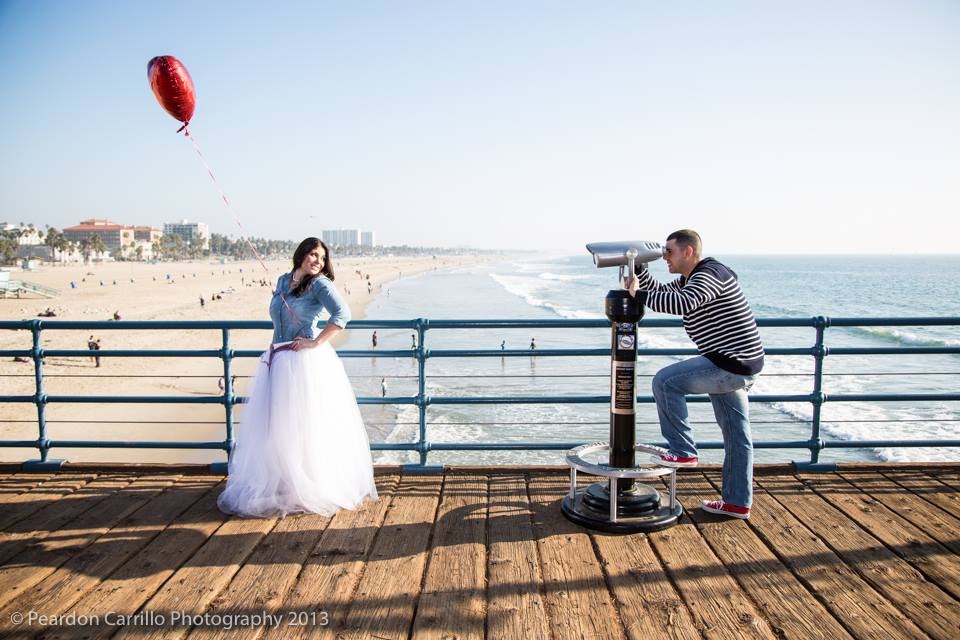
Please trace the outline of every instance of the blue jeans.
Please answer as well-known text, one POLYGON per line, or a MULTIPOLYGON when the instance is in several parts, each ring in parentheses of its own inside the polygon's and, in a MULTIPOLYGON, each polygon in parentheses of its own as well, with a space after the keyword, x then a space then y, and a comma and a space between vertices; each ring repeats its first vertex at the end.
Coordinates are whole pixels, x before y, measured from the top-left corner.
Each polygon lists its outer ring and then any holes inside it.
POLYGON ((749 508, 752 503, 753 450, 750 427, 747 391, 755 382, 756 375, 746 376, 732 373, 718 367, 705 357, 698 356, 666 367, 654 376, 652 383, 662 434, 667 439, 671 453, 686 457, 697 457, 697 448, 692 436, 685 395, 690 394, 709 394, 717 421, 721 429, 724 443, 723 480, 722 499, 728 503, 749 508))

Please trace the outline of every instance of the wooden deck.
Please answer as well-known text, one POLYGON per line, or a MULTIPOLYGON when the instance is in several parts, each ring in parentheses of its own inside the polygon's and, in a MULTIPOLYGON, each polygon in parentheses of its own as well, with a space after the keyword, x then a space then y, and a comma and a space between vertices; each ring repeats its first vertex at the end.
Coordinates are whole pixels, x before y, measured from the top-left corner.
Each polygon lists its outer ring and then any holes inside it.
POLYGON ((308 515, 253 520, 226 518, 215 508, 223 477, 117 468, 106 471, 72 469, 55 474, 0 473, 0 637, 199 637, 514 638, 525 640, 574 638, 929 638, 960 639, 960 466, 854 469, 829 474, 795 475, 784 469, 758 469, 755 508, 750 522, 718 518, 696 510, 699 499, 717 496, 718 470, 682 472, 678 489, 687 513, 676 527, 656 533, 621 536, 596 534, 567 522, 558 509, 569 478, 562 469, 448 470, 444 475, 401 475, 393 469, 378 474, 379 502, 330 518, 308 515))

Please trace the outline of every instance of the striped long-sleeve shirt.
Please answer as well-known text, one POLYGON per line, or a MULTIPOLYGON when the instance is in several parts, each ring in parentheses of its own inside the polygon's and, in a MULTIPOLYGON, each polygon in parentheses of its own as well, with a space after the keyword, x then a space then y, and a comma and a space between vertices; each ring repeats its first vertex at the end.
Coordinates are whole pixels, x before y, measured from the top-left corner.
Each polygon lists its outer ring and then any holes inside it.
POLYGON ((683 327, 701 354, 722 369, 741 375, 752 375, 760 372, 763 366, 764 353, 755 319, 733 271, 709 256, 698 263, 688 278, 683 277, 666 284, 660 283, 645 270, 638 275, 639 289, 647 291, 646 306, 655 311, 682 316, 683 327))

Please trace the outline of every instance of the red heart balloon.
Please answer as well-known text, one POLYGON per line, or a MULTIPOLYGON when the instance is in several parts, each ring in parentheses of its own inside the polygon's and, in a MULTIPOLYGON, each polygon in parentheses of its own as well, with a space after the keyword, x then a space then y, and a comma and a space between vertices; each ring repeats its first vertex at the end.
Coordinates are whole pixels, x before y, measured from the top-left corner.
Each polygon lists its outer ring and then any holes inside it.
POLYGON ((184 123, 184 127, 189 124, 195 109, 195 92, 192 80, 188 72, 182 63, 173 56, 156 56, 148 62, 148 77, 152 91, 160 104, 167 112, 177 120, 184 123))

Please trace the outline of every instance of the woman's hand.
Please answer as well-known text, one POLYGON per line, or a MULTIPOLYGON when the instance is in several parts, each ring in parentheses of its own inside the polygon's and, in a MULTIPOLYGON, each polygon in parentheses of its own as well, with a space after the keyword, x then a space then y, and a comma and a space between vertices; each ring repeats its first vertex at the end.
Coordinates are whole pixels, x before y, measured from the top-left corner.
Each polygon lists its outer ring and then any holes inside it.
POLYGON ((329 322, 320 333, 314 338, 299 337, 295 338, 292 344, 292 349, 296 351, 304 349, 311 349, 320 346, 329 340, 337 333, 342 330, 339 326, 329 322))
POLYGON ((315 348, 321 344, 318 337, 317 339, 313 339, 301 337, 296 337, 293 341, 291 348, 296 351, 315 348))
POLYGON ((639 281, 636 275, 632 275, 628 278, 624 278, 624 288, 630 293, 631 297, 635 297, 637 292, 639 288, 639 281))

